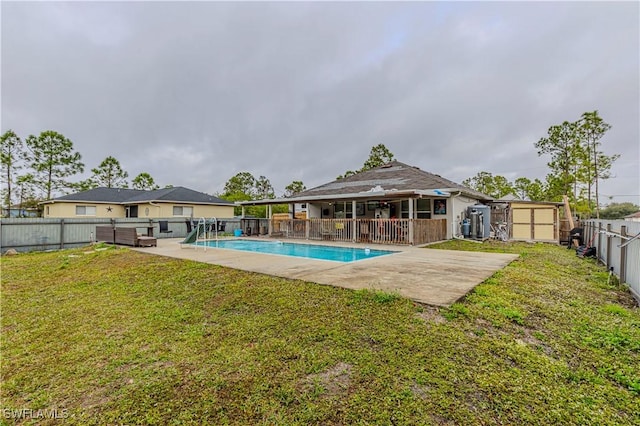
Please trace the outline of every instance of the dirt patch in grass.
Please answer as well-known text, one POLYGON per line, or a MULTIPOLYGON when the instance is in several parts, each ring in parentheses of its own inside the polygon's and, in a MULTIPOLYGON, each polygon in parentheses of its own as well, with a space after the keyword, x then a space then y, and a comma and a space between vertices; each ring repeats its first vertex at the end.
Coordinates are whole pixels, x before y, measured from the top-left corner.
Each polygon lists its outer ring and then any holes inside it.
POLYGON ((105 405, 110 402, 113 395, 113 390, 108 387, 98 387, 89 393, 82 396, 79 402, 80 407, 84 410, 94 410, 100 407, 105 405))
POLYGON ((441 315, 439 308, 435 307, 426 306, 419 310, 416 314, 417 317, 423 320, 427 323, 436 324, 442 324, 447 322, 447 319, 441 315))
POLYGON ((554 349, 534 335, 535 334, 542 335, 538 332, 533 332, 529 329, 524 329, 524 336, 516 339, 516 342, 528 345, 542 352, 546 355, 550 357, 555 357, 554 349))
POLYGON ((318 386, 322 388, 321 392, 324 397, 333 397, 345 393, 349 387, 351 380, 352 371, 353 367, 349 364, 341 362, 323 372, 309 375, 305 378, 303 386, 304 390, 311 391, 318 386))
POLYGON ((424 385, 420 385, 416 383, 413 383, 410 388, 413 395, 418 398, 422 400, 427 400, 429 396, 429 392, 431 389, 431 387, 424 385))
POLYGON ((475 411, 475 412, 486 409, 488 402, 488 398, 485 392, 478 390, 466 394, 466 402, 467 408, 471 411, 475 411))

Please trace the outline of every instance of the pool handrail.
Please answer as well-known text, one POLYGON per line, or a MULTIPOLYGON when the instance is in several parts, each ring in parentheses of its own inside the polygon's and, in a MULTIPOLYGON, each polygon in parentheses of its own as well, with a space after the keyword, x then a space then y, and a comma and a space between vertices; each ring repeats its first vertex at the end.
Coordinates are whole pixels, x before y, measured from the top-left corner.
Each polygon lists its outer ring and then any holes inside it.
POLYGON ((214 229, 215 229, 215 236, 216 242, 218 239, 218 226, 217 219, 216 217, 212 217, 214 229))
MULTIPOLYGON (((205 238, 206 238, 206 220, 204 217, 200 217, 196 226, 196 232, 195 247, 196 251, 198 246, 198 241, 200 237, 200 227, 202 224, 202 230, 204 234, 205 238)), ((204 251, 206 252, 206 244, 203 244, 204 251)))

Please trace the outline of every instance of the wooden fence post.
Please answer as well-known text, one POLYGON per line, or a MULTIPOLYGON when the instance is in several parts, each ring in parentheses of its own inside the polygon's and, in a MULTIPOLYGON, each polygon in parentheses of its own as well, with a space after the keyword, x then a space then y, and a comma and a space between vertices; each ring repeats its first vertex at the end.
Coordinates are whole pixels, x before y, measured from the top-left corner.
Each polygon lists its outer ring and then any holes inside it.
POLYGON ((623 245, 620 249, 621 250, 620 255, 620 283, 626 283, 626 257, 627 247, 623 244, 626 242, 627 232, 626 233, 627 228, 624 224, 620 229, 621 241, 621 245, 623 245))
POLYGON ((585 245, 585 247, 588 243, 589 227, 589 222, 587 221, 585 221, 581 226, 583 230, 583 243, 581 243, 585 245))

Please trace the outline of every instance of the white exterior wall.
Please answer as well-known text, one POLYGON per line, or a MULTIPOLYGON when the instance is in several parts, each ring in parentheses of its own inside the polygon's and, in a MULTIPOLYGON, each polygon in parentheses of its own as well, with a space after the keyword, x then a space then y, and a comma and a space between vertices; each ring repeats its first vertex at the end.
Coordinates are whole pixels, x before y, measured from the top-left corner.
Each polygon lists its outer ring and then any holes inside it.
POLYGON ((470 198, 463 196, 457 196, 453 195, 448 200, 450 208, 447 214, 447 222, 448 226, 447 233, 447 239, 451 239, 454 238, 455 234, 462 234, 460 228, 460 224, 469 206, 475 205, 480 202, 476 199, 470 198))
POLYGON ((315 204, 307 203, 307 217, 310 218, 319 218, 321 217, 321 213, 322 205, 320 204, 315 204))

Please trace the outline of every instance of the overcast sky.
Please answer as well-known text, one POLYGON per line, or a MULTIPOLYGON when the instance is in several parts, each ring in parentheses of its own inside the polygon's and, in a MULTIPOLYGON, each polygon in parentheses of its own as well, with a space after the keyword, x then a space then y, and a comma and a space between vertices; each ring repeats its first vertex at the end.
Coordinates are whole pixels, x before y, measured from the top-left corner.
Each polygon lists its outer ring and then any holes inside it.
POLYGON ((131 178, 148 171, 159 185, 183 186, 209 193, 221 192, 227 179, 244 170, 270 179, 279 197, 292 180, 302 180, 308 188, 328 182, 347 170, 361 168, 372 146, 383 142, 399 160, 459 182, 484 170, 513 180, 520 176, 545 179, 548 158, 538 157, 534 145, 552 125, 577 120, 584 111, 599 110, 601 117, 613 126, 602 141, 605 154, 622 153, 612 170, 615 177, 601 185, 602 202, 640 202, 640 60, 639 3, 475 2, 344 3, 94 2, 1 2, 2 133, 10 128, 23 138, 51 128, 71 139, 88 169, 83 178, 107 156, 116 157, 131 178))

